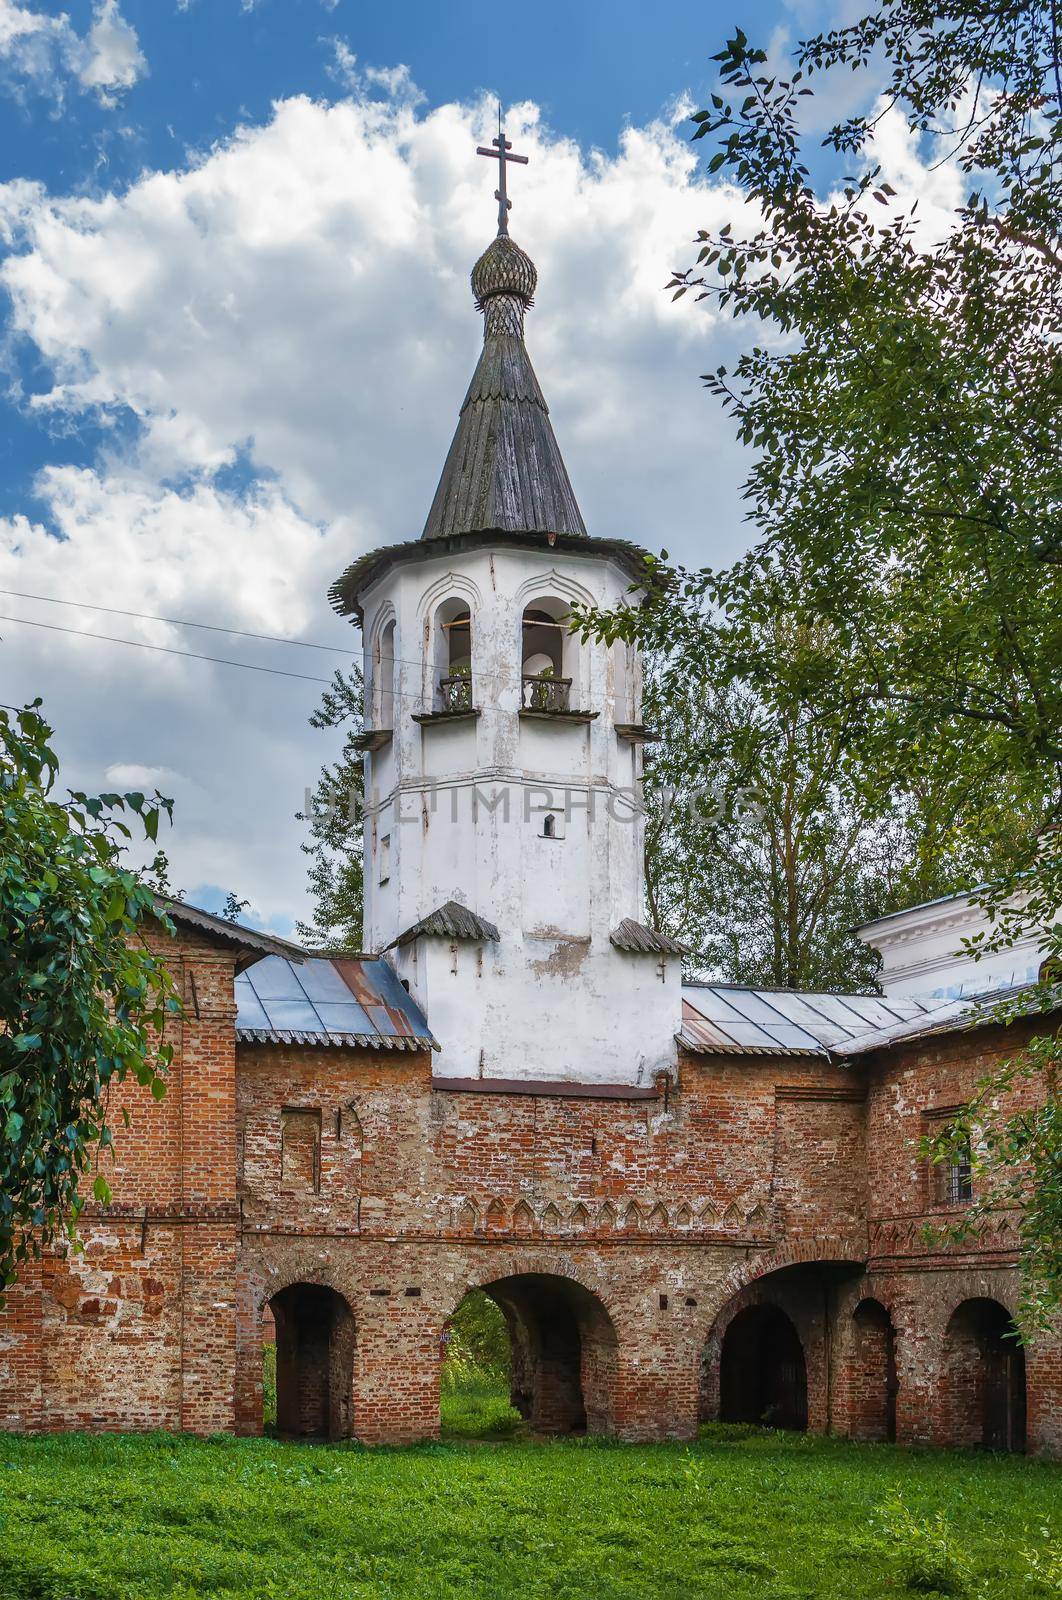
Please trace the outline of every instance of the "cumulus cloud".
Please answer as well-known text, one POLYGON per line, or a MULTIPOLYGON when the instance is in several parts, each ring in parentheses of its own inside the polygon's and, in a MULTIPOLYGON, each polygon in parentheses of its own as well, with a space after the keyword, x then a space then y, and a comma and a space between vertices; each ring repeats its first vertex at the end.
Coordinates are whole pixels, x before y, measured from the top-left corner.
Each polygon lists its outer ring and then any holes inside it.
POLYGON ((80 36, 65 13, 53 16, 21 6, 14 0, 0 0, 0 65, 12 87, 23 92, 27 89, 62 100, 69 84, 94 93, 104 104, 114 105, 122 91, 132 86, 147 70, 135 29, 122 17, 117 0, 98 0, 88 34, 80 36))
MULTIPOLYGON (((63 197, 22 182, 0 189, 0 221, 13 245, 1 273, 12 304, 12 335, 30 342, 54 381, 32 404, 61 423, 122 421, 93 468, 49 467, 35 486, 44 513, 0 522, 0 587, 360 649, 356 635, 327 610, 327 584, 359 551, 420 534, 481 338, 467 273, 493 233, 493 171, 472 152, 491 137, 494 101, 420 109, 400 76, 390 87, 363 74, 336 105, 296 97, 182 170, 148 173, 120 195, 63 197)), ((698 375, 749 336, 662 293, 669 269, 688 262, 694 229, 750 221, 734 191, 700 176, 683 131, 668 118, 625 131, 615 155, 587 151, 545 127, 530 103, 510 112, 508 134, 531 161, 514 179, 513 234, 537 261, 541 282, 527 337, 588 527, 693 561, 725 561, 745 544, 736 491, 743 468, 729 425, 699 388, 698 375)), ((1 622, 6 699, 41 693, 57 721, 70 783, 108 785, 107 770, 162 769, 173 775, 178 824, 168 845, 179 884, 231 886, 279 929, 304 910, 304 867, 294 815, 330 746, 305 724, 320 686, 1 622)), ((342 657, 3 598, 4 613, 327 678, 342 657)))

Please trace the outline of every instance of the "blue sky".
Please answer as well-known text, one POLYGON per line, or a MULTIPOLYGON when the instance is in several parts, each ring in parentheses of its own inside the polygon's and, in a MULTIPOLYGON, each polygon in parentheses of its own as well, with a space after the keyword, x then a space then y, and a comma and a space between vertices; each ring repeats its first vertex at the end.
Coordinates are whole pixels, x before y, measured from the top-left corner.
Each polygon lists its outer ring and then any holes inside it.
MULTIPOLYGON (((508 104, 534 99, 548 123, 576 141, 614 153, 623 127, 646 124, 681 93, 703 102, 715 79, 710 56, 730 30, 721 19, 717 30, 690 11, 622 0, 585 0, 573 5, 549 0, 531 7, 485 7, 471 0, 411 0, 401 6, 322 0, 186 0, 122 0, 120 14, 136 34, 146 68, 114 106, 91 93, 55 92, 20 85, 0 99, 0 175, 38 181, 55 193, 122 189, 146 169, 171 169, 230 135, 238 125, 267 121, 272 103, 296 93, 329 99, 336 96, 335 49, 339 39, 369 68, 404 63, 428 102, 469 101, 487 91, 508 104)), ((28 423, 23 405, 7 405, 0 445, 0 514, 32 503, 34 473, 48 461, 90 461, 100 434, 86 421, 65 437, 28 423)), ((749 35, 768 43, 780 28, 798 33, 828 10, 809 3, 797 8, 761 0, 740 7, 740 23, 749 35)), ((74 33, 85 38, 91 27, 98 0, 44 6, 27 0, 26 9, 69 20, 74 33)), ((24 344, 14 354, 19 389, 30 393, 50 387, 50 374, 24 344)))
MULTIPOLYGON (((307 904, 298 810, 331 746, 306 722, 337 656, 102 612, 103 606, 359 650, 360 640, 327 608, 327 585, 360 551, 420 534, 481 337, 467 273, 494 230, 494 175, 474 147, 491 136, 497 96, 506 104, 508 131, 532 162, 513 176, 512 233, 536 260, 541 278, 527 338, 588 528, 698 563, 723 563, 747 544, 739 491, 748 464, 698 375, 735 355, 754 334, 663 293, 698 227, 753 224, 740 196, 706 171, 684 115, 706 96, 729 18, 620 1, 494 9, 462 0, 391 7, 345 0, 76 0, 0 0, 0 314, 4 316, 0 512, 0 699, 44 698, 71 787, 158 787, 176 799, 176 826, 167 839, 176 884, 207 905, 235 889, 259 922, 285 932, 307 904), (140 649, 150 644, 303 675, 285 678, 140 649), (117 645, 52 631, 59 626, 130 641, 117 645)), ((943 217, 960 196, 948 171, 929 172, 899 124, 887 123, 878 142, 888 178, 943 217)), ((775 50, 836 16, 811 0, 743 6, 741 26, 775 50)))

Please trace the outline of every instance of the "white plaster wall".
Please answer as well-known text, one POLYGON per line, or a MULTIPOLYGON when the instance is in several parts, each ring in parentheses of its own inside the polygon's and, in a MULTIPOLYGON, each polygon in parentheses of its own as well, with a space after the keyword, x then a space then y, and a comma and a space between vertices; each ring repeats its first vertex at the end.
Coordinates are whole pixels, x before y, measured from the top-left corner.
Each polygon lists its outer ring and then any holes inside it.
POLYGON ((609 557, 501 548, 426 559, 411 545, 409 561, 393 568, 364 596, 368 716, 374 716, 373 658, 376 639, 391 618, 396 620, 393 740, 366 760, 366 948, 379 950, 446 900, 456 899, 499 927, 500 942, 482 947, 424 938, 398 952, 399 966, 444 1048, 434 1070, 458 1075, 643 1082, 675 1060, 674 1035, 680 1024, 680 960, 618 952, 608 934, 625 916, 644 921, 643 820, 637 790, 641 754, 617 736, 614 723, 638 720, 639 664, 604 645, 578 642, 572 708, 597 713, 589 723, 521 719, 522 612, 538 600, 588 601, 607 607, 629 598, 629 575, 609 557), (432 709, 436 672, 435 613, 443 601, 463 598, 472 613, 473 702, 481 714, 474 720, 421 726, 412 714, 432 709), (380 840, 390 835, 390 882, 379 884, 380 840), (546 809, 559 816, 561 838, 540 837, 546 809))
POLYGON ((920 905, 859 928, 858 937, 881 954, 882 966, 878 977, 884 993, 925 998, 957 998, 1035 981, 1043 958, 1036 936, 1030 936, 998 954, 977 959, 963 950, 963 941, 989 928, 980 906, 961 895, 920 905))

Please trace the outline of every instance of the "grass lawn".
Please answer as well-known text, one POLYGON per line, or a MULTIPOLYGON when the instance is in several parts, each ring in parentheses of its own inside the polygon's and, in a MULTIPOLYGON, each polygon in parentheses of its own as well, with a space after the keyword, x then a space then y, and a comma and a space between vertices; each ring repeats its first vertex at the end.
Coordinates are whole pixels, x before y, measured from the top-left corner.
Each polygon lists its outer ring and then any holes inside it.
POLYGON ((1020 1596, 1062 1595, 1062 1558, 1050 1535, 1062 1520, 1062 1468, 1022 1460, 859 1446, 739 1429, 712 1429, 694 1446, 635 1447, 588 1441, 540 1443, 523 1439, 502 1389, 482 1384, 443 1396, 447 1443, 397 1450, 224 1439, 204 1443, 181 1436, 0 1438, 0 1600, 208 1600, 223 1597, 277 1597, 283 1600, 387 1600, 391 1597, 546 1600, 796 1600, 796 1596, 860 1600, 937 1592, 1005 1600, 1020 1596))

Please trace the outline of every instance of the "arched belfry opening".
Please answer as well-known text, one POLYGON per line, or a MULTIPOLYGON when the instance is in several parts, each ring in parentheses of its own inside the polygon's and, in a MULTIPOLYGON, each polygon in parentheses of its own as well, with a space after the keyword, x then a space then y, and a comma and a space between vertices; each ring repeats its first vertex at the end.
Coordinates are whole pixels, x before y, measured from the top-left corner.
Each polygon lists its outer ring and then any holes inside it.
POLYGON ((575 709, 578 697, 577 670, 577 642, 568 625, 569 608, 566 602, 550 599, 541 599, 526 607, 522 616, 521 669, 521 708, 528 711, 549 712, 565 712, 575 709))
POLYGON ((434 706, 437 711, 459 712, 473 709, 472 676, 472 620, 469 605, 457 597, 442 602, 435 614, 434 663, 434 706))
POLYGON ((794 1323, 778 1305, 756 1304, 739 1311, 727 1327, 720 1352, 719 1415, 723 1422, 747 1423, 804 1432, 808 1423, 807 1371, 803 1348, 794 1323))
POLYGON ((395 660, 396 622, 392 618, 384 627, 379 636, 374 654, 375 681, 374 686, 373 724, 375 728, 390 730, 394 727, 395 660))
POLYGON ((355 1333, 354 1317, 344 1297, 327 1286, 297 1282, 274 1295, 268 1303, 276 1328, 276 1430, 281 1435, 296 1438, 338 1440, 350 1438, 353 1430, 352 1388, 355 1333))
POLYGON ((945 1333, 943 1371, 948 1444, 1020 1453, 1026 1449, 1026 1368, 1024 1348, 1018 1340, 1012 1316, 999 1302, 984 1297, 965 1300, 952 1314, 945 1333))
POLYGON ((476 1299, 485 1296, 500 1310, 505 1325, 500 1348, 493 1351, 494 1368, 508 1388, 509 1403, 532 1433, 544 1435, 607 1434, 614 1432, 617 1338, 611 1319, 598 1297, 578 1283, 558 1275, 531 1273, 503 1277, 474 1292, 476 1299))

